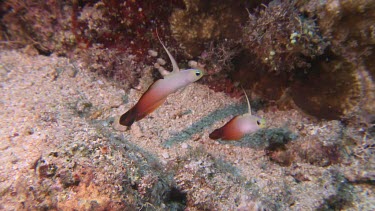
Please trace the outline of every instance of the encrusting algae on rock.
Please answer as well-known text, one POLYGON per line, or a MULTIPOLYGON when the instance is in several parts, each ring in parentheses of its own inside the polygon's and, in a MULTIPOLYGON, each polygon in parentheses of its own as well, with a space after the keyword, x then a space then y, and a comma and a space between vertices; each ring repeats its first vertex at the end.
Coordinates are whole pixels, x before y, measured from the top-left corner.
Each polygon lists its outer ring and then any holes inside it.
POLYGON ((242 0, 233 2, 227 1, 217 1, 213 2, 196 0, 183 0, 186 9, 175 9, 169 18, 171 31, 173 36, 184 48, 187 54, 194 57, 199 56, 204 50, 206 45, 211 42, 226 39, 228 40, 233 39, 238 40, 240 33, 238 33, 241 29, 241 24, 245 22, 246 18, 246 10, 244 9, 248 3, 242 0))
POLYGON ((245 48, 255 55, 258 62, 266 66, 265 71, 278 73, 287 72, 301 71, 308 68, 311 60, 323 54, 329 43, 321 34, 314 20, 304 16, 296 9, 294 1, 272 1, 267 6, 259 7, 255 12, 249 13, 249 18, 243 30, 243 37, 245 48))

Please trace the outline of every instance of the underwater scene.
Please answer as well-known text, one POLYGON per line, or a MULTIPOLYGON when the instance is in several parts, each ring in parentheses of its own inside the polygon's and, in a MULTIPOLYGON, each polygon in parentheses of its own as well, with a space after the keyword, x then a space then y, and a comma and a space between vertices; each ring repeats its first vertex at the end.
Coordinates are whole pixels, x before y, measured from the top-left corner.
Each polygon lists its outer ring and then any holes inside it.
POLYGON ((115 211, 130 210, 151 211, 155 210, 188 211, 215 210, 256 211, 291 210, 375 210, 375 0, 97 0, 47 1, 25 0, 3 0, 0 4, 0 210, 52 210, 115 211))

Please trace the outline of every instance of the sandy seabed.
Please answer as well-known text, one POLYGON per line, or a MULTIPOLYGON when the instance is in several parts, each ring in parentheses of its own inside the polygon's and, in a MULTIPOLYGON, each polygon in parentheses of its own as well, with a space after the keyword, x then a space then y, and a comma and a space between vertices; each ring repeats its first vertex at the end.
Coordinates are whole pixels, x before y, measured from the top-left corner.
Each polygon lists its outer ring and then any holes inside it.
POLYGON ((0 209, 5 210, 200 210, 258 210, 263 208, 271 210, 313 210, 318 209, 375 210, 374 175, 374 156, 359 149, 364 138, 353 133, 352 137, 359 139, 347 144, 348 140, 342 135, 358 128, 345 128, 337 121, 317 121, 296 110, 280 111, 276 109, 260 110, 256 114, 265 118, 269 128, 249 136, 238 142, 212 141, 207 135, 236 115, 246 112, 245 101, 232 99, 222 93, 215 93, 204 85, 194 84, 170 96, 165 104, 144 119, 135 123, 129 131, 117 124, 119 116, 133 106, 150 83, 152 76, 145 76, 141 82, 141 90, 132 89, 126 92, 113 82, 84 69, 80 62, 54 56, 31 56, 15 51, 0 51, 0 58, 0 141, 1 164, 0 169, 0 209), (333 145, 344 146, 339 160, 307 150, 325 149, 333 145), (280 145, 282 150, 270 150, 272 142, 280 145), (317 148, 315 140, 322 144, 317 148), (299 154, 299 149, 305 153, 299 154))

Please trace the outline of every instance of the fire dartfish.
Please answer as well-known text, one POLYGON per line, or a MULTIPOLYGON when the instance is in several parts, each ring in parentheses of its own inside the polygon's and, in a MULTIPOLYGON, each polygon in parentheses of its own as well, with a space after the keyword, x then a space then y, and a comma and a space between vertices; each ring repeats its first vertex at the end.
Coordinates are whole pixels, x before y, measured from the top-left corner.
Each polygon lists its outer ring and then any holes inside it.
POLYGON ((122 125, 130 127, 135 121, 139 121, 152 112, 164 103, 166 99, 170 94, 174 93, 181 88, 185 87, 190 84, 200 79, 204 74, 203 70, 197 69, 190 69, 180 70, 175 60, 171 54, 165 46, 157 34, 158 39, 165 50, 172 64, 173 70, 169 73, 162 79, 155 81, 141 97, 137 103, 129 110, 120 117, 119 122, 122 125))

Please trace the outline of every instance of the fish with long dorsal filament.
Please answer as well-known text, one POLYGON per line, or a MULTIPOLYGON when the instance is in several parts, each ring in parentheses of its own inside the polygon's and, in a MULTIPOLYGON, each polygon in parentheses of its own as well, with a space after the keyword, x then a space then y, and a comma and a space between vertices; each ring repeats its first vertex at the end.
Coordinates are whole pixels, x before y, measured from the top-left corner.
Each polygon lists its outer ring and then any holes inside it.
POLYGON ((163 43, 160 38, 156 30, 157 36, 160 42, 167 54, 172 64, 173 69, 172 72, 163 75, 165 78, 155 81, 141 97, 137 103, 129 110, 120 117, 119 122, 122 125, 130 127, 134 122, 142 119, 163 104, 168 96, 181 88, 183 88, 192 83, 200 79, 204 74, 203 70, 197 69, 192 69, 180 70, 175 60, 163 43))
POLYGON ((260 129, 264 128, 266 125, 265 119, 253 115, 252 116, 250 103, 245 91, 243 90, 244 91, 248 106, 248 113, 241 115, 236 116, 233 118, 223 126, 220 128, 215 130, 211 133, 209 134, 209 138, 216 140, 216 139, 229 140, 238 140, 245 136, 247 134, 249 134, 257 131, 260 129))

